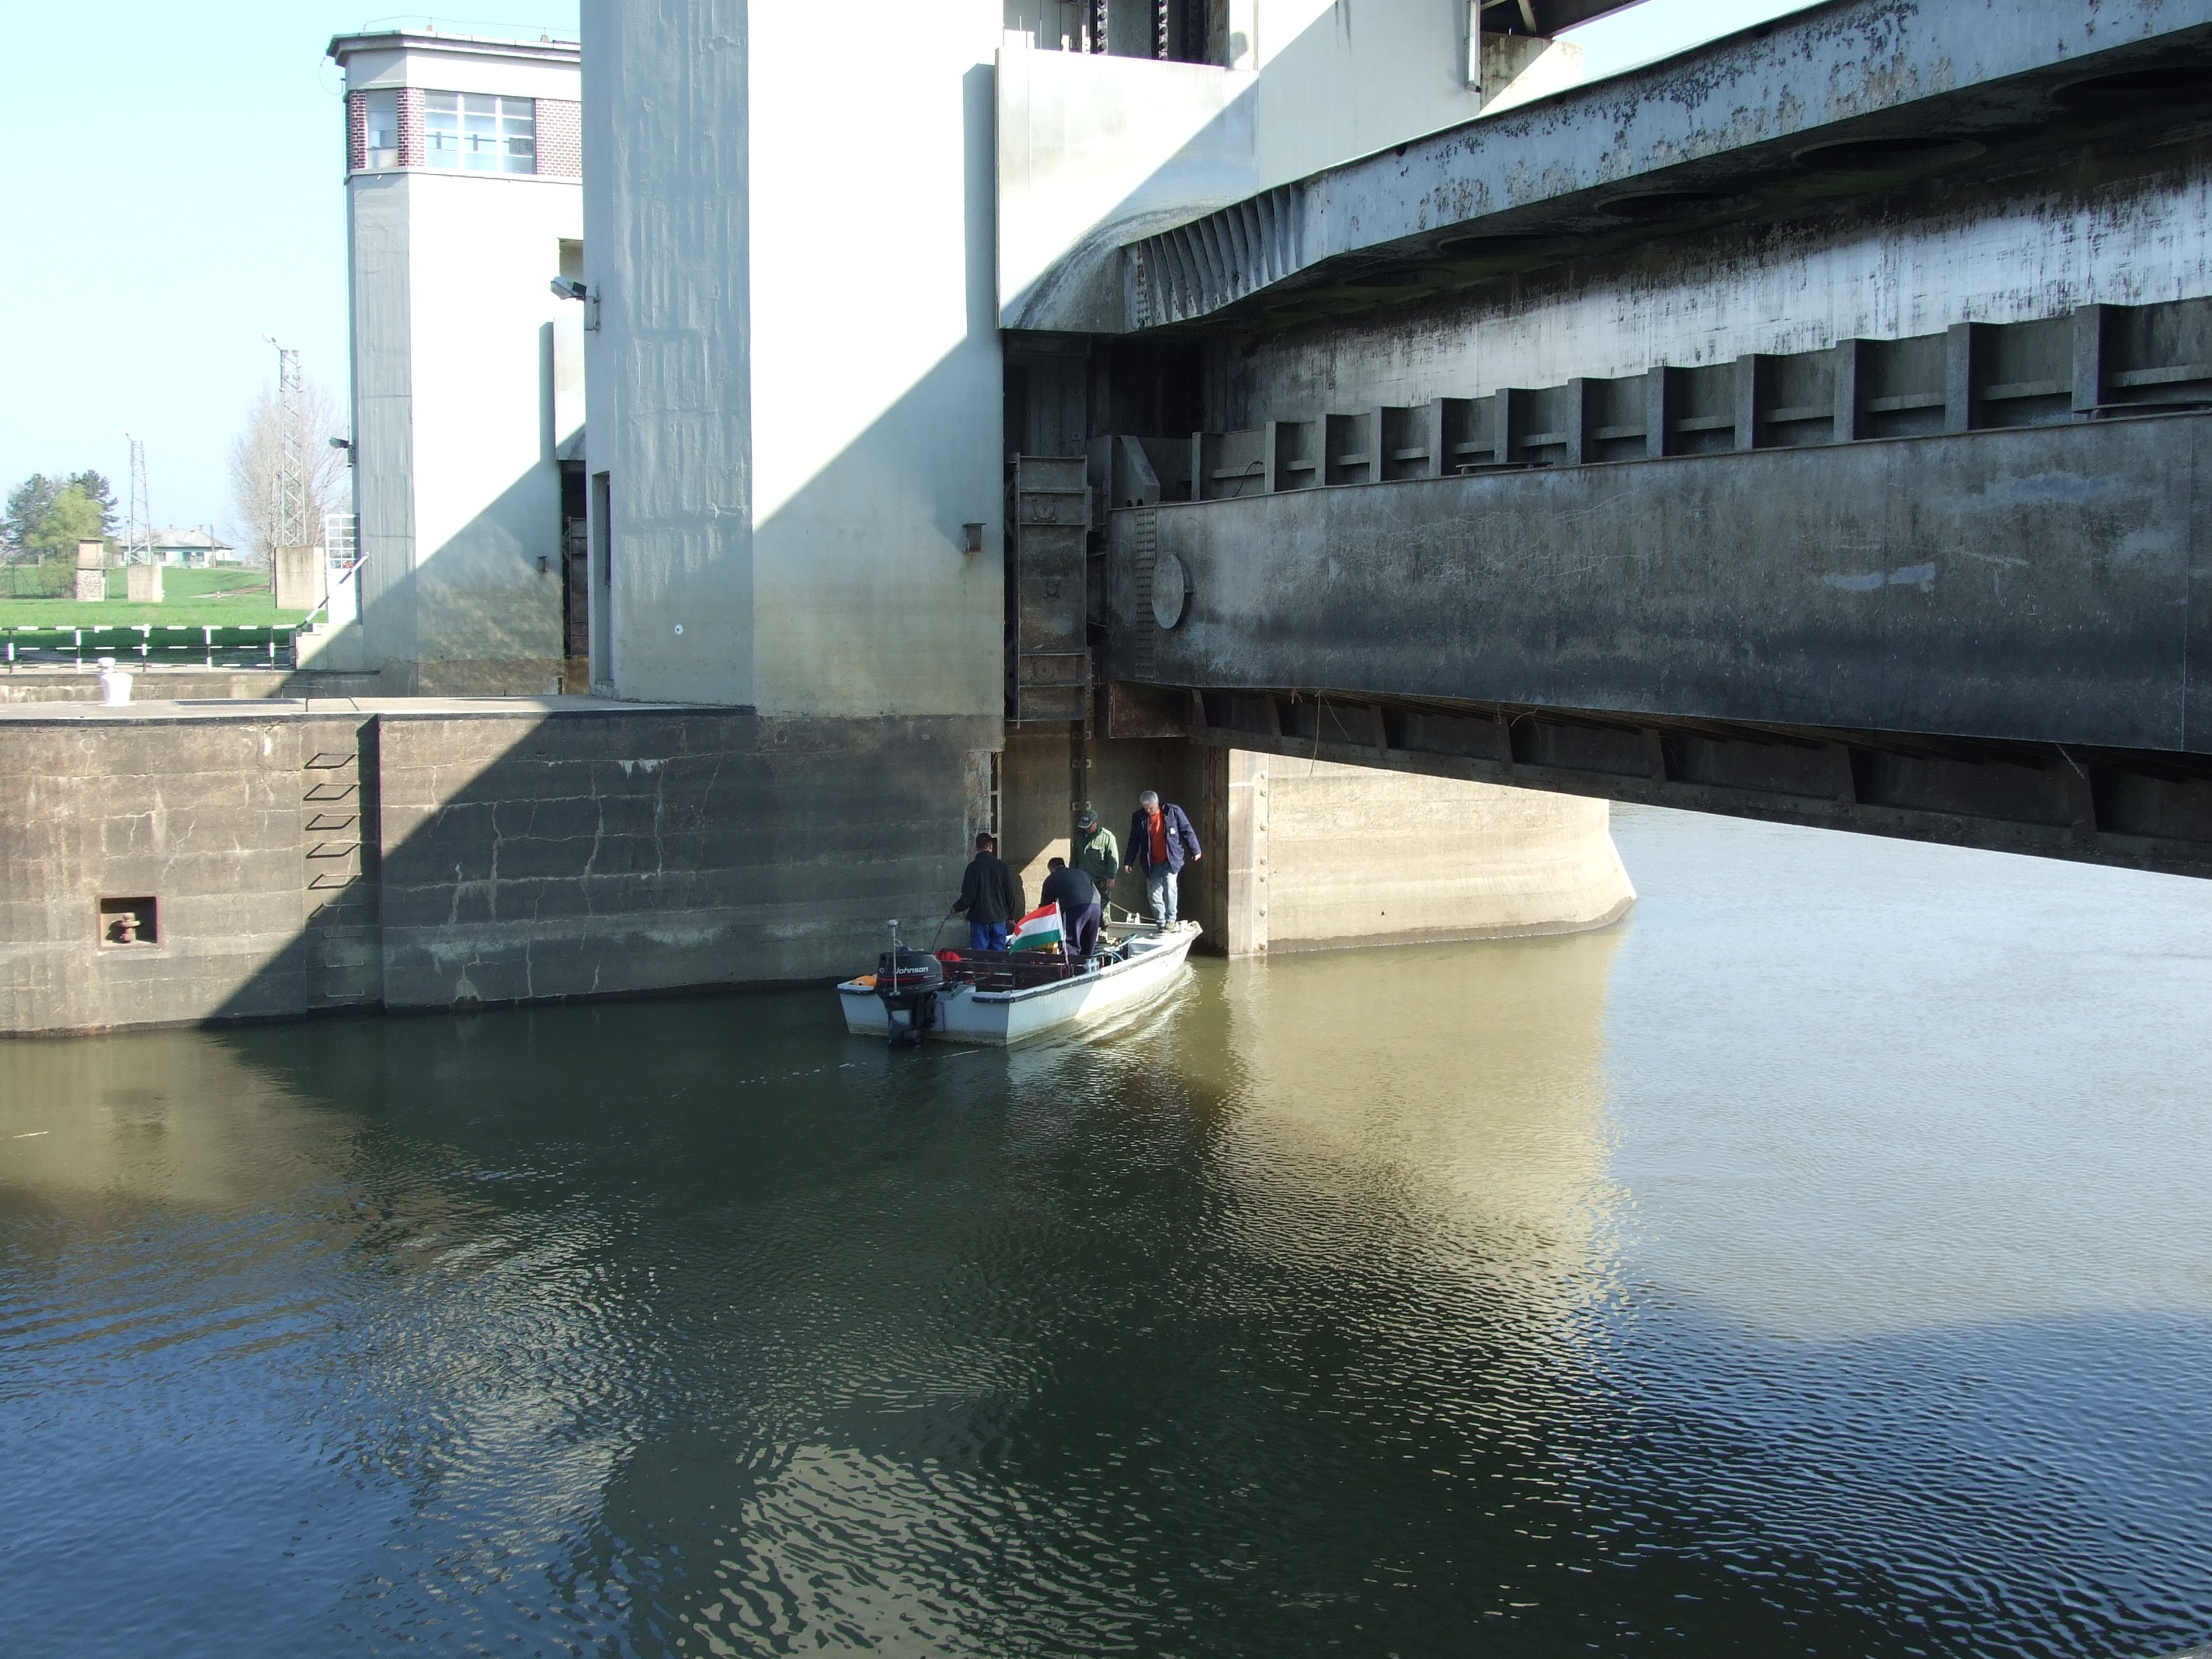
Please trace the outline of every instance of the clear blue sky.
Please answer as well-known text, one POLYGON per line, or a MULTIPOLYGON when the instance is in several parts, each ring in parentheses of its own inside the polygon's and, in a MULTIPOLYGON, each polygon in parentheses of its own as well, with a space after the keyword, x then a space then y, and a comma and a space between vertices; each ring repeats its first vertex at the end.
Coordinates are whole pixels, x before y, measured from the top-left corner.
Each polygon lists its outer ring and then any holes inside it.
MULTIPOLYGON (((117 0, 64 6, 0 3, 0 220, 10 255, 4 371, 0 371, 0 489, 32 473, 100 469, 125 491, 127 430, 146 440, 155 522, 224 526, 231 520, 225 459, 250 401, 274 370, 266 332, 301 350, 305 370, 343 404, 347 388, 342 113, 337 68, 322 56, 330 35, 371 26, 422 22, 425 14, 369 14, 317 0, 117 0)), ((1650 0, 1575 32, 1599 75, 1800 7, 1807 0, 1650 0)), ((466 15, 430 15, 446 30, 574 38, 578 0, 466 0, 466 15)))
MULTIPOLYGON (((155 524, 226 524, 230 519, 226 457, 258 387, 275 376, 268 332, 301 351, 304 370, 343 404, 347 381, 343 118, 337 68, 323 56, 330 36, 374 23, 420 23, 425 14, 380 14, 321 0, 100 0, 73 5, 0 0, 0 225, 9 252, 9 304, 0 378, 0 490, 32 473, 100 469, 125 495, 128 431, 145 440, 155 524)), ((468 0, 465 17, 434 14, 440 28, 575 38, 577 0, 468 0)))

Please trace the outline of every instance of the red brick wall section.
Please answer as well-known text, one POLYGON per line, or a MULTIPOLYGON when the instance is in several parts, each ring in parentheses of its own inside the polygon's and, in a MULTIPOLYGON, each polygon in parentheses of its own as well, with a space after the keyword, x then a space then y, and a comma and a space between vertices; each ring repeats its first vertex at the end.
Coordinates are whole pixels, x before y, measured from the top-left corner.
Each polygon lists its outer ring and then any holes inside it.
POLYGON ((424 92, 419 88, 404 87, 398 89, 399 164, 402 167, 419 167, 426 165, 424 92))
POLYGON ((347 170, 349 174, 364 170, 366 165, 368 93, 356 89, 347 94, 347 170))
POLYGON ((580 178, 580 105, 574 100, 536 100, 537 170, 542 175, 568 178, 580 178))

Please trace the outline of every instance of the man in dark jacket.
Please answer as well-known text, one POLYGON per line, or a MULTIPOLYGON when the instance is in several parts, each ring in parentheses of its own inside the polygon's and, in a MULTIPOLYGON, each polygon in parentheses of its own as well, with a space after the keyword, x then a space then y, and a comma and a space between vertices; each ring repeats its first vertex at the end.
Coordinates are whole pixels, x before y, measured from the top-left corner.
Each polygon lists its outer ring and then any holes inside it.
POLYGON ((1005 951, 1007 947, 1007 923, 1024 912, 1020 884, 1008 866, 995 855, 995 838, 986 831, 975 836, 975 854, 965 870, 961 893, 948 915, 967 913, 971 951, 1005 951))
POLYGON ((1184 810, 1174 804, 1163 805, 1156 791, 1144 791, 1133 819, 1125 853, 1127 866, 1143 874, 1148 902, 1155 924, 1165 927, 1176 924, 1178 876, 1187 862, 1197 860, 1203 855, 1194 830, 1184 810))
POLYGON ((1048 861, 1049 873, 1042 886, 1041 902, 1058 904, 1061 918, 1065 953, 1073 960, 1084 963, 1095 955, 1102 921, 1102 910, 1098 887, 1085 870, 1068 867, 1063 860, 1054 857, 1048 861))

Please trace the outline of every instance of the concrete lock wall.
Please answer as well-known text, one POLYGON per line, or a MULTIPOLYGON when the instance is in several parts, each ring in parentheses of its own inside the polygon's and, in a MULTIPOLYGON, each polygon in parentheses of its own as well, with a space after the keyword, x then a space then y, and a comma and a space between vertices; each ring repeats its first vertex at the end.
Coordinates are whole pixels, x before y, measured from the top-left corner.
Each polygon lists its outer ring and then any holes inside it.
POLYGON ((1479 939, 1570 933, 1607 926, 1627 913, 1637 895, 1608 834, 1609 808, 1603 801, 1232 751, 1236 774, 1251 792, 1251 847, 1262 908, 1248 949, 1289 951, 1352 945, 1479 939))
POLYGON ((323 550, 315 546, 278 547, 273 550, 275 602, 279 611, 312 611, 322 602, 325 593, 325 563, 323 550))
MULTIPOLYGON (((27 707, 0 711, 0 822, 11 826, 0 873, 0 1033, 55 1032, 380 1007, 441 1008, 715 986, 826 981, 870 963, 896 915, 906 938, 930 938, 955 893, 972 834, 992 819, 992 722, 816 720, 570 699, 489 702, 346 700, 322 703, 27 707)), ((1182 911, 1228 952, 1576 930, 1613 921, 1633 898, 1607 834, 1603 804, 1254 756, 1172 741, 1117 741, 1023 733, 1001 758, 998 809, 1004 848, 1036 901, 1046 856, 1065 854, 1076 790, 1085 787, 1119 837, 1144 787, 1187 807, 1207 849, 1184 879, 1182 911)), ((1142 883, 1125 877, 1113 901, 1141 913, 1142 883)))
MULTIPOLYGON (((577 306, 550 293, 562 242, 581 236, 581 186, 573 176, 410 168, 354 173, 349 182, 357 541, 363 557, 358 621, 338 623, 317 653, 319 665, 339 672, 388 670, 398 690, 430 696, 538 694, 559 689, 562 651, 561 447, 574 443, 577 416, 558 388, 554 336, 578 325, 577 306)), ((347 64, 349 88, 419 87, 573 102, 579 96, 575 64, 426 48, 357 54, 347 64)))
MULTIPOLYGON (((1075 808, 1087 799, 1122 843, 1139 796, 1147 787, 1186 807, 1206 853, 1182 878, 1181 913, 1205 927, 1208 951, 1234 956, 1372 945, 1565 933, 1606 927, 1626 915, 1637 895, 1609 835, 1609 806, 1603 801, 1164 741, 1085 739, 1074 733, 1022 732, 1011 735, 1000 767, 1000 849, 1035 904, 1051 856, 1067 857, 1075 808)), ((1147 904, 1141 880, 1128 873, 1109 896, 1115 907, 1142 915, 1147 904)))
POLYGON ((825 77, 820 17, 809 10, 697 0, 653 6, 617 0, 585 12, 586 279, 600 295, 600 325, 586 346, 591 470, 605 477, 605 559, 594 590, 595 627, 611 645, 599 677, 620 696, 708 702, 817 716, 1000 718, 1004 578, 997 557, 967 555, 963 525, 982 523, 987 550, 1000 543, 1000 358, 993 299, 991 58, 1000 34, 997 0, 938 4, 920 28, 909 7, 874 0, 838 12, 840 33, 897 47, 849 56, 825 77))
POLYGON ((541 702, 26 708, 0 712, 0 823, 9 827, 0 871, 0 1034, 295 1015, 341 1007, 430 1008, 721 985, 826 981, 872 964, 892 915, 925 938, 957 887, 965 841, 988 812, 989 723, 941 720, 884 724, 769 719, 725 711, 619 707, 579 699, 541 702), (110 937, 126 908, 139 938, 110 937))
MULTIPOLYGON (((141 665, 127 659, 125 665, 134 679, 134 699, 147 702, 318 697, 375 697, 389 694, 377 673, 345 674, 264 669, 231 669, 199 666, 141 665)), ((0 662, 0 706, 27 703, 100 702, 104 695, 96 665, 0 662)))

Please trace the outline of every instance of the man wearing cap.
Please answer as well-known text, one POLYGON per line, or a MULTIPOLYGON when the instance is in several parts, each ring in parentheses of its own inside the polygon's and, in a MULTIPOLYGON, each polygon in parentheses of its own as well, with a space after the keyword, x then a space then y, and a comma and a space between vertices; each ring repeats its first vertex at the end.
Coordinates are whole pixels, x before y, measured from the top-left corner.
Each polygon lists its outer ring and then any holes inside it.
POLYGON ((1111 830, 1103 827, 1096 811, 1086 806, 1078 815, 1071 850, 1071 866, 1089 876, 1097 890, 1102 903, 1109 896, 1122 866, 1120 848, 1111 830))

